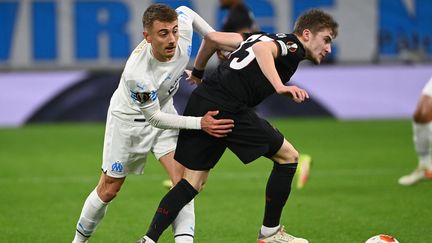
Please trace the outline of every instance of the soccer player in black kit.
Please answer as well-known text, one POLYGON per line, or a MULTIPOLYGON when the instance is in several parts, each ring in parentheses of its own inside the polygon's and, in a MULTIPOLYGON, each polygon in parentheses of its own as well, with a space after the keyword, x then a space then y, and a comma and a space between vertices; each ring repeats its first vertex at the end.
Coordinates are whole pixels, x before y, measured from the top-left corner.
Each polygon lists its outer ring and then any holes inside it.
POLYGON ((267 183, 265 194, 265 209, 263 223, 258 235, 258 243, 283 242, 309 242, 304 239, 287 234, 280 222, 282 211, 290 193, 292 180, 297 166, 298 152, 277 129, 272 127, 267 121, 257 115, 252 108, 274 93, 287 96, 299 103, 308 98, 307 92, 295 86, 284 85, 296 71, 300 61, 307 59, 318 65, 331 50, 331 42, 337 35, 338 23, 328 14, 319 10, 310 10, 299 17, 296 22, 294 32, 290 34, 244 34, 215 32, 207 36, 197 56, 194 69, 190 78, 196 81, 202 78, 203 71, 211 55, 219 49, 232 51, 228 60, 220 64, 193 92, 185 109, 184 116, 201 116, 209 110, 218 110, 220 118, 234 119, 233 131, 223 138, 214 138, 199 130, 181 130, 174 158, 186 167, 184 177, 161 201, 146 235, 137 242, 156 242, 165 229, 170 225, 180 210, 198 194, 206 180, 210 171, 216 164, 227 147, 234 152, 241 161, 246 164, 262 156, 269 158, 274 164, 267 183))

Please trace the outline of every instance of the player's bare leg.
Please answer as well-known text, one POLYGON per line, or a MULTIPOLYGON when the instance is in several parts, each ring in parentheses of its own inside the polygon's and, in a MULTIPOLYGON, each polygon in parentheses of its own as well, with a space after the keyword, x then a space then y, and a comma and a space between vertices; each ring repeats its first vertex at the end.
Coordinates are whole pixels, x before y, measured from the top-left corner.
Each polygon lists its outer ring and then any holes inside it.
POLYGON ((283 242, 294 242, 305 243, 309 241, 304 239, 295 237, 285 232, 284 227, 280 225, 280 219, 283 208, 289 196, 291 189, 291 184, 296 171, 298 158, 299 154, 296 150, 285 138, 284 141, 278 152, 271 158, 274 162, 274 166, 268 180, 266 190, 266 201, 264 218, 258 238, 258 243, 283 242))
POLYGON ((115 198, 126 178, 116 178, 110 177, 103 173, 102 173, 98 184, 96 188, 90 193, 85 202, 80 216, 77 225, 75 236, 72 242, 75 243, 83 242, 87 242, 88 238, 92 235, 96 228, 103 218, 106 212, 108 204, 111 201, 115 198))
MULTIPOLYGON (((175 241, 177 243, 186 243, 193 242, 194 237, 195 221, 194 204, 194 200, 192 200, 182 208, 172 224, 175 241)), ((171 179, 173 185, 177 184, 182 178, 184 173, 184 166, 177 162, 174 158, 174 151, 173 151, 161 157, 159 160, 167 172, 171 179)))
POLYGON ((412 185, 422 180, 427 179, 432 179, 432 155, 431 150, 432 142, 432 97, 426 95, 422 95, 415 111, 413 119, 413 137, 415 148, 418 158, 418 164, 414 171, 407 175, 401 177, 398 182, 402 185, 412 185))

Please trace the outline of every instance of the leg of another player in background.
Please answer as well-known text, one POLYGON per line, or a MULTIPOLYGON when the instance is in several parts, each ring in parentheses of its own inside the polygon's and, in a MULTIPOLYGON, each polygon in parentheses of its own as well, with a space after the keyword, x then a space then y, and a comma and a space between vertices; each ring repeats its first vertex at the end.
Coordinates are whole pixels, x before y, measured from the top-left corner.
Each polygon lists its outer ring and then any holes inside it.
POLYGON ((137 242, 156 242, 162 234, 165 229, 170 225, 183 207, 195 197, 202 188, 202 186, 207 179, 209 171, 196 171, 185 168, 184 178, 178 182, 164 197, 161 201, 157 209, 150 226, 145 236, 137 242))
MULTIPOLYGON (((172 224, 175 241, 177 243, 188 243, 193 242, 195 225, 194 200, 192 200, 184 206, 179 213, 175 219, 172 224)), ((174 186, 182 179, 184 172, 184 166, 177 162, 174 158, 174 150, 158 159, 163 166, 170 177, 174 186)))
POLYGON ((74 240, 72 241, 73 243, 86 242, 95 230, 97 226, 103 218, 106 212, 108 204, 111 201, 115 198, 126 178, 116 178, 110 177, 103 173, 102 173, 98 184, 96 188, 90 193, 85 202, 80 216, 78 222, 74 240))
MULTIPOLYGON (((298 153, 294 147, 285 139, 278 152, 271 158, 274 162, 274 165, 268 180, 266 188, 266 199, 265 212, 262 226, 258 238, 259 242, 286 242, 282 240, 290 239, 291 236, 284 232, 283 228, 280 224, 280 220, 283 208, 289 196, 291 189, 291 184, 297 167, 298 153)), ((307 241, 298 237, 297 242, 307 242, 307 241)))
POLYGON ((432 179, 432 163, 431 159, 432 121, 432 97, 427 95, 421 95, 421 96, 414 114, 413 119, 413 137, 415 149, 418 157, 418 166, 412 173, 402 177, 398 180, 401 185, 411 185, 423 179, 429 178, 432 179))

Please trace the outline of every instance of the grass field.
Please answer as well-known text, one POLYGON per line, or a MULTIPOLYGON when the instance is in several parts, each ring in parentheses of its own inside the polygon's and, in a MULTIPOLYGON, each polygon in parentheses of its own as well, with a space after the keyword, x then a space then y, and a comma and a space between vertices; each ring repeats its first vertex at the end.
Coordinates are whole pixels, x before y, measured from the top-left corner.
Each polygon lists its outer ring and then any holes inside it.
MULTIPOLYGON (((397 178, 414 168, 416 159, 411 140, 411 125, 409 120, 377 121, 356 121, 342 122, 330 119, 290 119, 272 121, 300 152, 312 154, 314 161, 310 181, 303 190, 293 189, 283 214, 282 222, 290 233, 308 238, 312 243, 363 242, 372 235, 383 233, 394 235, 403 243, 432 243, 432 182, 423 182, 411 187, 402 187, 397 184, 397 178)), ((0 159, 1 163, 0 180, 1 195, 0 206, 0 242, 71 242, 76 222, 85 198, 97 183, 100 170, 104 124, 50 124, 46 125, 31 125, 16 129, 0 129, 0 159)), ((248 166, 242 164, 228 151, 211 175, 205 190, 196 198, 196 213, 197 217, 196 242, 213 243, 227 242, 242 243, 254 243, 262 220, 265 184, 272 165, 264 158, 248 166)), ((160 199, 166 192, 160 182, 167 177, 153 157, 148 161, 145 176, 130 176, 118 197, 111 204, 105 218, 92 238, 91 242, 117 243, 133 242, 145 232, 160 199)), ((162 237, 160 242, 173 242, 169 229, 162 237)))

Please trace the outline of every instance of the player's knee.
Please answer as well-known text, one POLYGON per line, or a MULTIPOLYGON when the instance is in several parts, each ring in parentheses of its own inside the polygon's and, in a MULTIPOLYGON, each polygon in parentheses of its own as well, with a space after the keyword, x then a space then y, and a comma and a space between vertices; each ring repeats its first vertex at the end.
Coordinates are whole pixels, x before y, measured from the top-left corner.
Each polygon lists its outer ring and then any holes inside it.
POLYGON ((282 154, 283 155, 279 157, 274 161, 279 164, 283 164, 294 163, 298 161, 299 154, 297 150, 293 149, 290 149, 286 151, 282 154))
POLYGON ((432 112, 429 111, 429 112, 425 109, 419 109, 417 110, 416 110, 413 116, 413 118, 414 122, 419 123, 421 124, 430 122, 432 119, 432 112))
POLYGON ((197 192, 201 192, 203 190, 204 186, 204 184, 202 183, 198 184, 194 184, 192 185, 197 192))
POLYGON ((422 124, 428 123, 432 121, 432 97, 426 96, 422 95, 424 96, 421 96, 420 100, 414 113, 413 118, 414 122, 422 124))
POLYGON ((200 192, 204 190, 205 183, 206 185, 207 180, 204 180, 201 184, 200 188, 198 188, 200 189, 196 191, 200 192))
POLYGON ((172 183, 173 181, 173 185, 175 185, 182 179, 182 175, 180 174, 176 175, 173 175, 171 178, 172 183))
POLYGON ((204 187, 205 181, 195 180, 190 180, 186 179, 186 180, 197 192, 201 192, 202 191, 204 187))
POLYGON ((117 195, 121 187, 115 184, 109 184, 111 185, 106 185, 99 188, 98 189, 98 194, 102 201, 106 202, 107 203, 113 200, 117 195))
POLYGON ((287 157, 286 161, 289 163, 294 163, 298 161, 299 155, 298 151, 294 149, 294 150, 289 151, 288 155, 287 153, 287 157))
POLYGON ((116 192, 105 190, 101 191, 99 192, 101 193, 98 193, 99 196, 103 202, 107 203, 111 201, 116 197, 117 193, 118 192, 116 192))

